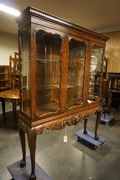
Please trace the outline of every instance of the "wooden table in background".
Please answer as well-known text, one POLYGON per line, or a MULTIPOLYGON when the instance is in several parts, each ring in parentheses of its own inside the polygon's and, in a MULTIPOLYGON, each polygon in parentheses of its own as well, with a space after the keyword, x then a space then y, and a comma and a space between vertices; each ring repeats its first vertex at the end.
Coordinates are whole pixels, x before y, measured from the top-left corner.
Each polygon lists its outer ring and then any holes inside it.
POLYGON ((5 102, 11 102, 12 103, 13 111, 13 119, 15 123, 17 123, 16 114, 16 108, 17 102, 18 104, 20 100, 19 91, 18 89, 11 89, 13 90, 8 90, 0 92, 0 100, 2 101, 2 105, 3 115, 5 115, 5 102))

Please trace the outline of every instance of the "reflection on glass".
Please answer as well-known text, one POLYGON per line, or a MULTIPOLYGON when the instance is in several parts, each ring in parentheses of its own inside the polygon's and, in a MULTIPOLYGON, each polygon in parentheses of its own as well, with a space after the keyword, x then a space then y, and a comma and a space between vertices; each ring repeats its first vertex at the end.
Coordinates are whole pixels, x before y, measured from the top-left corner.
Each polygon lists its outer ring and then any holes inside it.
POLYGON ((83 92, 84 80, 85 66, 86 50, 86 46, 84 42, 77 41, 73 39, 69 41, 69 56, 68 73, 68 79, 67 96, 67 107, 70 107, 78 105, 82 105, 83 101, 83 92))
POLYGON ((20 71, 22 75, 21 78, 21 97, 22 111, 27 114, 30 115, 30 86, 29 81, 30 75, 29 58, 29 38, 30 40, 29 30, 27 30, 22 32, 21 31, 20 40, 19 38, 20 44, 20 49, 22 60, 21 58, 20 65, 20 71))
POLYGON ((100 95, 100 91, 101 75, 101 66, 102 58, 103 50, 102 48, 95 45, 93 45, 92 48, 91 60, 90 65, 90 75, 89 86, 88 95, 89 93, 88 99, 92 101, 96 101, 99 97, 100 95))
POLYGON ((61 56, 60 52, 61 46, 61 39, 59 35, 54 35, 50 33, 46 33, 46 32, 41 30, 36 33, 36 48, 37 46, 36 53, 36 64, 37 62, 36 71, 36 113, 39 117, 40 116, 47 113, 55 112, 59 111, 59 102, 60 78, 60 60, 61 56))

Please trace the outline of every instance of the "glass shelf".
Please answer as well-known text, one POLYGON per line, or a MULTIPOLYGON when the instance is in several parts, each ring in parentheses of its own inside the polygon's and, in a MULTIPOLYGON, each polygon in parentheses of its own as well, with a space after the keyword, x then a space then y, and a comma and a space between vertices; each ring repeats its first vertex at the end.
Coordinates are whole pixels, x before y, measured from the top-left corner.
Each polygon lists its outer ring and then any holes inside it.
POLYGON ((39 62, 37 61, 44 63, 49 63, 53 62, 58 63, 56 62, 60 63, 60 58, 59 60, 57 59, 53 60, 52 58, 52 60, 48 59, 36 59, 37 63, 39 62))

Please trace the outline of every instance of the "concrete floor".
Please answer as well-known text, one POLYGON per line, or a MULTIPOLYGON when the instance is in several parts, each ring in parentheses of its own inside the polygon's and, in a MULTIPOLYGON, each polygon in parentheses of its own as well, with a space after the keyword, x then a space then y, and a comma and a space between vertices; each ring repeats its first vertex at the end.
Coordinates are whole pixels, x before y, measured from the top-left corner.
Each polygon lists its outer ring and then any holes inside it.
MULTIPOLYGON (((75 126, 68 127, 62 130, 47 130, 43 132, 43 134, 38 135, 37 138, 36 161, 46 173, 50 176, 52 180, 90 180, 88 179, 97 180, 120 180, 120 111, 112 109, 110 115, 116 116, 115 117, 114 121, 106 126, 106 125, 100 123, 99 127, 98 134, 106 139, 106 143, 96 150, 90 144, 80 140, 74 135, 74 132, 84 127, 82 122, 75 126), (68 138, 68 142, 63 142, 63 138, 66 132, 68 138)), ((7 102, 6 109, 6 115, 3 117, 1 109, 1 103, 0 106, 0 180, 10 180, 12 177, 7 169, 7 165, 8 166, 21 159, 21 148, 17 128, 14 127, 12 110, 11 104, 7 102)), ((97 117, 94 115, 88 120, 88 130, 94 132, 95 118, 97 117)), ((29 150, 27 145, 27 155, 29 155, 29 150)), ((19 105, 18 108, 18 114, 19 112, 19 105)))

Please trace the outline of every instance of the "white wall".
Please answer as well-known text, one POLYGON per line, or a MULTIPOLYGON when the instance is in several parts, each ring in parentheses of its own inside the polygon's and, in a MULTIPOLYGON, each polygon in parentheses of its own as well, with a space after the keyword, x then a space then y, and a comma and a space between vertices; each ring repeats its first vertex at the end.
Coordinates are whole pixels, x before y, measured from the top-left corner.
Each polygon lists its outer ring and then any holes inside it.
POLYGON ((9 56, 12 55, 10 56, 14 57, 14 52, 18 52, 18 37, 13 35, 8 34, 0 32, 0 65, 9 65, 9 56))

